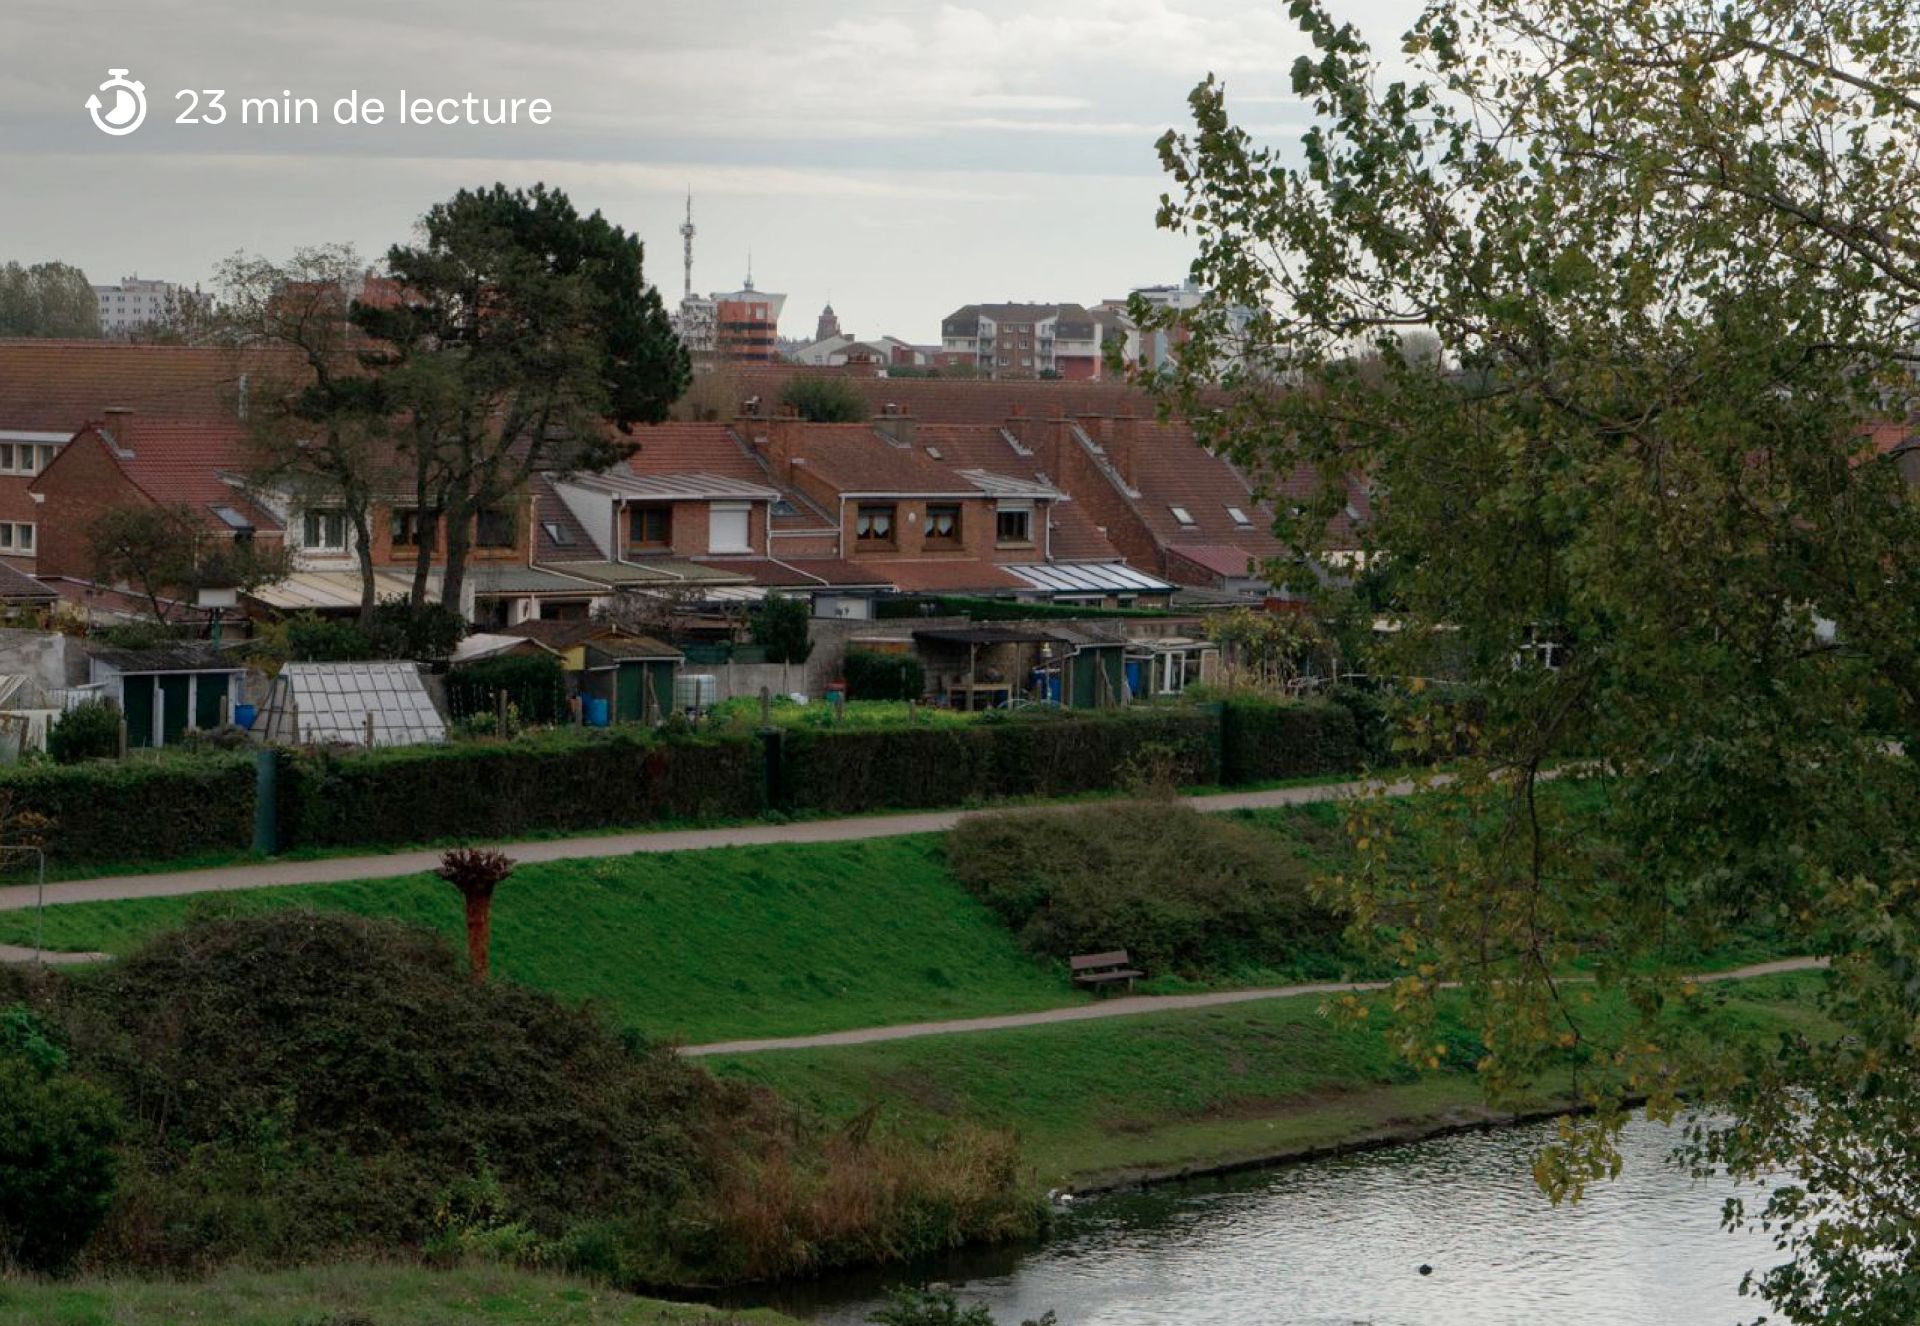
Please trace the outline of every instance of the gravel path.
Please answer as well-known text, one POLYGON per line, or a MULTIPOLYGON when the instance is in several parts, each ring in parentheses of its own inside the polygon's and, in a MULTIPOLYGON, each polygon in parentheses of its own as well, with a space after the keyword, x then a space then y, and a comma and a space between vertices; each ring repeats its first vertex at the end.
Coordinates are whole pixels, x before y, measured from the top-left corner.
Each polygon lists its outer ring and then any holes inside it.
MULTIPOLYGON (((1386 981, 1342 983, 1319 983, 1185 995, 1108 997, 1081 1005, 1021 1014, 886 1026, 787 1038, 732 1041, 682 1047, 681 1053, 688 1056, 731 1055, 869 1044, 920 1037, 990 1031, 1211 1007, 1282 998, 1370 991, 1386 988, 1386 981)), ((1773 961, 1696 976, 1700 983, 1713 983, 1825 968, 1827 959, 1805 957, 1773 961)))

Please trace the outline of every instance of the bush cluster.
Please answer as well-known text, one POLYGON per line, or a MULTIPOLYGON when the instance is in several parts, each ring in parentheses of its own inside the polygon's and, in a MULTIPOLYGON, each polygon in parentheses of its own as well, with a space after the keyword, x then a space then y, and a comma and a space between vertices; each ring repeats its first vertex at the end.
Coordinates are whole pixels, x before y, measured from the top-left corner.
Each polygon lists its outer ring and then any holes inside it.
POLYGON ((120 709, 104 700, 89 700, 60 715, 49 728, 47 739, 48 754, 58 764, 73 764, 90 759, 116 757, 118 752, 120 709))
POLYGON ((250 847, 253 837, 255 766, 251 755, 227 753, 170 756, 152 752, 123 762, 108 760, 72 765, 23 765, 7 770, 0 786, 12 794, 14 809, 44 815, 51 823, 41 834, 50 861, 66 864, 120 863, 163 860, 250 847))
POLYGON ((390 1254, 490 1255, 650 1284, 706 1283, 817 1271, 839 1264, 915 1256, 968 1240, 1033 1235, 1042 1217, 1023 1190, 1010 1137, 959 1131, 933 1148, 828 1128, 761 1088, 718 1081, 665 1047, 613 1031, 593 1012, 511 983, 473 984, 450 946, 428 931, 339 914, 292 910, 206 921, 161 937, 101 973, 34 986, 35 1014, 63 1036, 75 1069, 119 1101, 126 1117, 125 1174, 85 1261, 99 1271, 183 1272, 234 1259, 271 1265, 315 1261, 376 1247, 390 1254))
MULTIPOLYGON (((1244 783, 1357 768, 1362 760, 1351 713, 1337 705, 1234 701, 1227 704, 960 716, 923 710, 917 723, 881 702, 850 706, 844 726, 823 706, 807 706, 802 721, 763 737, 750 721, 696 737, 679 728, 555 731, 507 741, 380 750, 282 752, 277 810, 282 847, 375 845, 593 828, 671 820, 752 818, 770 810, 835 814, 975 804, 1008 798, 1065 796, 1152 783, 1184 786, 1244 783)), ((255 768, 248 752, 219 752, 240 734, 222 731, 196 739, 200 755, 154 753, 124 762, 21 766, 0 775, 16 809, 49 817, 48 856, 64 864, 160 860, 247 848, 253 841, 255 768)))
POLYGON ((404 843, 683 820, 753 817, 764 807, 765 778, 759 744, 750 738, 679 740, 622 729, 609 729, 584 736, 557 734, 500 744, 428 746, 357 752, 301 752, 282 759, 279 812, 283 839, 306 846, 404 843))
POLYGON ((779 783, 784 809, 853 814, 867 809, 949 806, 1017 796, 1059 796, 1109 789, 1135 754, 1148 745, 1170 747, 1174 774, 1182 784, 1212 784, 1221 778, 1217 717, 1208 711, 1181 708, 1025 715, 950 726, 889 729, 795 729, 784 734, 779 783))
POLYGON ((910 654, 897 654, 855 649, 846 653, 841 670, 851 699, 865 701, 901 701, 922 699, 926 689, 924 669, 918 658, 910 654))
POLYGON ((0 1267, 15 1266, 38 1272, 59 1272, 70 1266, 106 1215, 115 1189, 118 1168, 114 1148, 122 1125, 114 1097, 67 1071, 67 1056, 23 1005, 0 1007, 0 1267))
POLYGON ((496 696, 503 691, 523 723, 547 725, 563 722, 570 718, 565 673, 558 658, 548 655, 525 655, 491 658, 453 668, 445 678, 448 710, 455 721, 496 713, 496 696))
POLYGON ((1365 758, 1354 714, 1348 707, 1325 701, 1283 703, 1259 699, 1235 698, 1223 702, 1221 720, 1223 779, 1229 786, 1359 769, 1365 758))
POLYGON ((1148 815, 1137 805, 1119 803, 1061 812, 1013 812, 965 819, 948 837, 949 860, 959 881, 1004 919, 1031 953, 1058 961, 1077 954, 1123 949, 1151 975, 1211 976, 1258 970, 1317 976, 1335 974, 1341 967, 1341 919, 1312 898, 1308 865, 1277 847, 1272 835, 1246 824, 1202 814, 1184 806, 1156 804, 1148 815))

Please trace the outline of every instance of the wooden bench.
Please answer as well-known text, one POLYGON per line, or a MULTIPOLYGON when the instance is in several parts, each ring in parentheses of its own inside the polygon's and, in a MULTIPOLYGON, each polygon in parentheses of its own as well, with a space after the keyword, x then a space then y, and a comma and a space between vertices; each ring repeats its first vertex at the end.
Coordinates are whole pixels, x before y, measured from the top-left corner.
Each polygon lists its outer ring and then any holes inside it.
POLYGON ((1143 977, 1145 973, 1131 967, 1128 953, 1124 950, 1072 956, 1069 961, 1073 982, 1089 986, 1104 992, 1108 986, 1121 981, 1131 990, 1136 979, 1143 977))

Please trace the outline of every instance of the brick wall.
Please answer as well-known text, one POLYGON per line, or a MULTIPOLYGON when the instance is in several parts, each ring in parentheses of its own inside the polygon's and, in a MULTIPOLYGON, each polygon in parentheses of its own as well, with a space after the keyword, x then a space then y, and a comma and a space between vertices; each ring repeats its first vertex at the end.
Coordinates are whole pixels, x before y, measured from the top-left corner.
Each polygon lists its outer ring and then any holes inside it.
POLYGON ((96 433, 88 429, 60 451, 54 462, 33 481, 33 490, 43 495, 37 515, 38 575, 90 578, 89 530, 103 512, 116 507, 151 505, 151 500, 127 478, 96 433))

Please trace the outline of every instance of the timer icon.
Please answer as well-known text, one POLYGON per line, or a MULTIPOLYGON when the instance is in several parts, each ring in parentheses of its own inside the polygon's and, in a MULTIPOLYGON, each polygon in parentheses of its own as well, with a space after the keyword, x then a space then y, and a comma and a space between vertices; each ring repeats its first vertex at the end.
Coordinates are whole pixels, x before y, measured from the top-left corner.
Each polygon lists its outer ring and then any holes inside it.
POLYGON ((143 122, 148 109, 143 84, 127 78, 128 69, 109 69, 109 77, 85 103, 95 125, 104 133, 114 136, 121 136, 134 132, 143 122), (115 94, 111 108, 104 110, 100 94, 109 92, 115 94))

